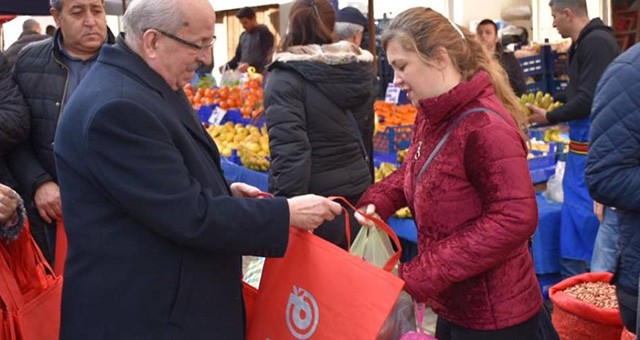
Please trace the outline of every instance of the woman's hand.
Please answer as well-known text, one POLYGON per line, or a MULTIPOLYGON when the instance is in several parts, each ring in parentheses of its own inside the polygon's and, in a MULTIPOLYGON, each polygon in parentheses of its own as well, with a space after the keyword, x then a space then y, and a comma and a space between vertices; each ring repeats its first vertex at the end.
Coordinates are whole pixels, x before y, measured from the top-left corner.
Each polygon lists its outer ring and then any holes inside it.
POLYGON ((9 226, 12 224, 10 222, 17 220, 18 216, 18 207, 21 200, 18 194, 13 190, 10 187, 0 184, 0 224, 4 224, 5 226, 9 226))
POLYGON ((375 205, 369 203, 366 207, 358 209, 358 211, 356 211, 355 216, 356 220, 362 225, 370 226, 374 226, 376 224, 375 223, 363 215, 363 213, 367 215, 376 217, 376 218, 380 219, 380 216, 376 213, 376 209, 375 205))

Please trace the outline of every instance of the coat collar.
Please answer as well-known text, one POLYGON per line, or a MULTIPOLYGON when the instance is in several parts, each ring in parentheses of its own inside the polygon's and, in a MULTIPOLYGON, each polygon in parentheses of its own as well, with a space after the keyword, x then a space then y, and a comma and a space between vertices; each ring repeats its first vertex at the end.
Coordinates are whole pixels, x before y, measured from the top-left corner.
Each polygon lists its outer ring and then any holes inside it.
POLYGON ((301 61, 310 61, 324 63, 330 65, 338 65, 359 62, 369 63, 373 62, 373 57, 371 53, 358 47, 354 44, 346 41, 342 41, 332 44, 316 45, 291 46, 285 51, 274 54, 274 61, 280 62, 301 61))
POLYGON ((437 125, 457 114, 472 101, 481 96, 493 94, 494 92, 489 75, 485 71, 480 71, 469 80, 462 82, 448 92, 436 97, 419 101, 419 115, 423 115, 429 125, 437 125))
POLYGON ((132 77, 143 83, 164 98, 167 102, 174 110, 175 114, 195 139, 206 145, 211 151, 211 155, 218 155, 217 150, 199 122, 192 107, 182 89, 174 91, 160 75, 155 71, 137 54, 127 46, 124 40, 124 35, 121 34, 117 39, 116 44, 112 46, 103 46, 98 58, 98 62, 110 65, 124 70, 132 77))

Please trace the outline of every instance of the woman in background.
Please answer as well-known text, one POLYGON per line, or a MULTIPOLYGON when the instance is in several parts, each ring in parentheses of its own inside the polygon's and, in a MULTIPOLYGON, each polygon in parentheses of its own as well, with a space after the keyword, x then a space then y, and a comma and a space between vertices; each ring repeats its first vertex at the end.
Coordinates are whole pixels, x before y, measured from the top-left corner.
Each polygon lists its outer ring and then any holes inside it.
MULTIPOLYGON (((377 89, 371 65, 373 58, 371 54, 352 43, 344 41, 332 43, 336 14, 330 3, 325 0, 296 0, 292 6, 289 18, 289 29, 274 57, 265 89, 266 120, 270 142, 271 162, 269 181, 270 192, 276 195, 288 197, 310 193, 326 196, 343 196, 353 204, 357 202, 367 187, 372 183, 371 158, 373 123, 373 104, 377 89)), ((348 247, 343 218, 338 218, 324 224, 313 232, 319 236, 344 248, 348 247)), ((359 228, 354 220, 351 224, 351 238, 354 238, 359 228)))

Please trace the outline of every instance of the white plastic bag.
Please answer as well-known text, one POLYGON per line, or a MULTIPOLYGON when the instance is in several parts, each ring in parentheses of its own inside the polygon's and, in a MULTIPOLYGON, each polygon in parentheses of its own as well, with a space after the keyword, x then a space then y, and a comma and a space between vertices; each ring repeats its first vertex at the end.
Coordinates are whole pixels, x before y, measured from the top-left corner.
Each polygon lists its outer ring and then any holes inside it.
MULTIPOLYGON (((351 246, 350 251, 351 254, 361 257, 367 262, 381 268, 383 268, 388 261, 395 253, 389 237, 385 232, 374 226, 363 226, 354 240, 351 246)), ((395 269, 391 272, 397 275, 397 270, 395 269)))
POLYGON ((564 175, 565 167, 565 161, 558 161, 556 165, 555 173, 551 176, 547 182, 547 188, 542 195, 548 200, 561 203, 563 202, 563 189, 562 184, 564 175))

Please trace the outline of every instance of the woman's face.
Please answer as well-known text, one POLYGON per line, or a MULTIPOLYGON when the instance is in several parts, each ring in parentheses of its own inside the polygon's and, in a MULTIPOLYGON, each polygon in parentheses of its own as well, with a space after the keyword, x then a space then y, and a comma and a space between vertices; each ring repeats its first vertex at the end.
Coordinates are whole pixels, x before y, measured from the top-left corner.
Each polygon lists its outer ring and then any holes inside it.
POLYGON ((443 75, 442 71, 435 68, 432 64, 425 62, 417 52, 405 50, 396 38, 388 42, 386 52, 389 63, 395 71, 394 84, 401 87, 407 94, 410 101, 416 106, 418 101, 439 96, 445 91, 442 91, 443 75))

